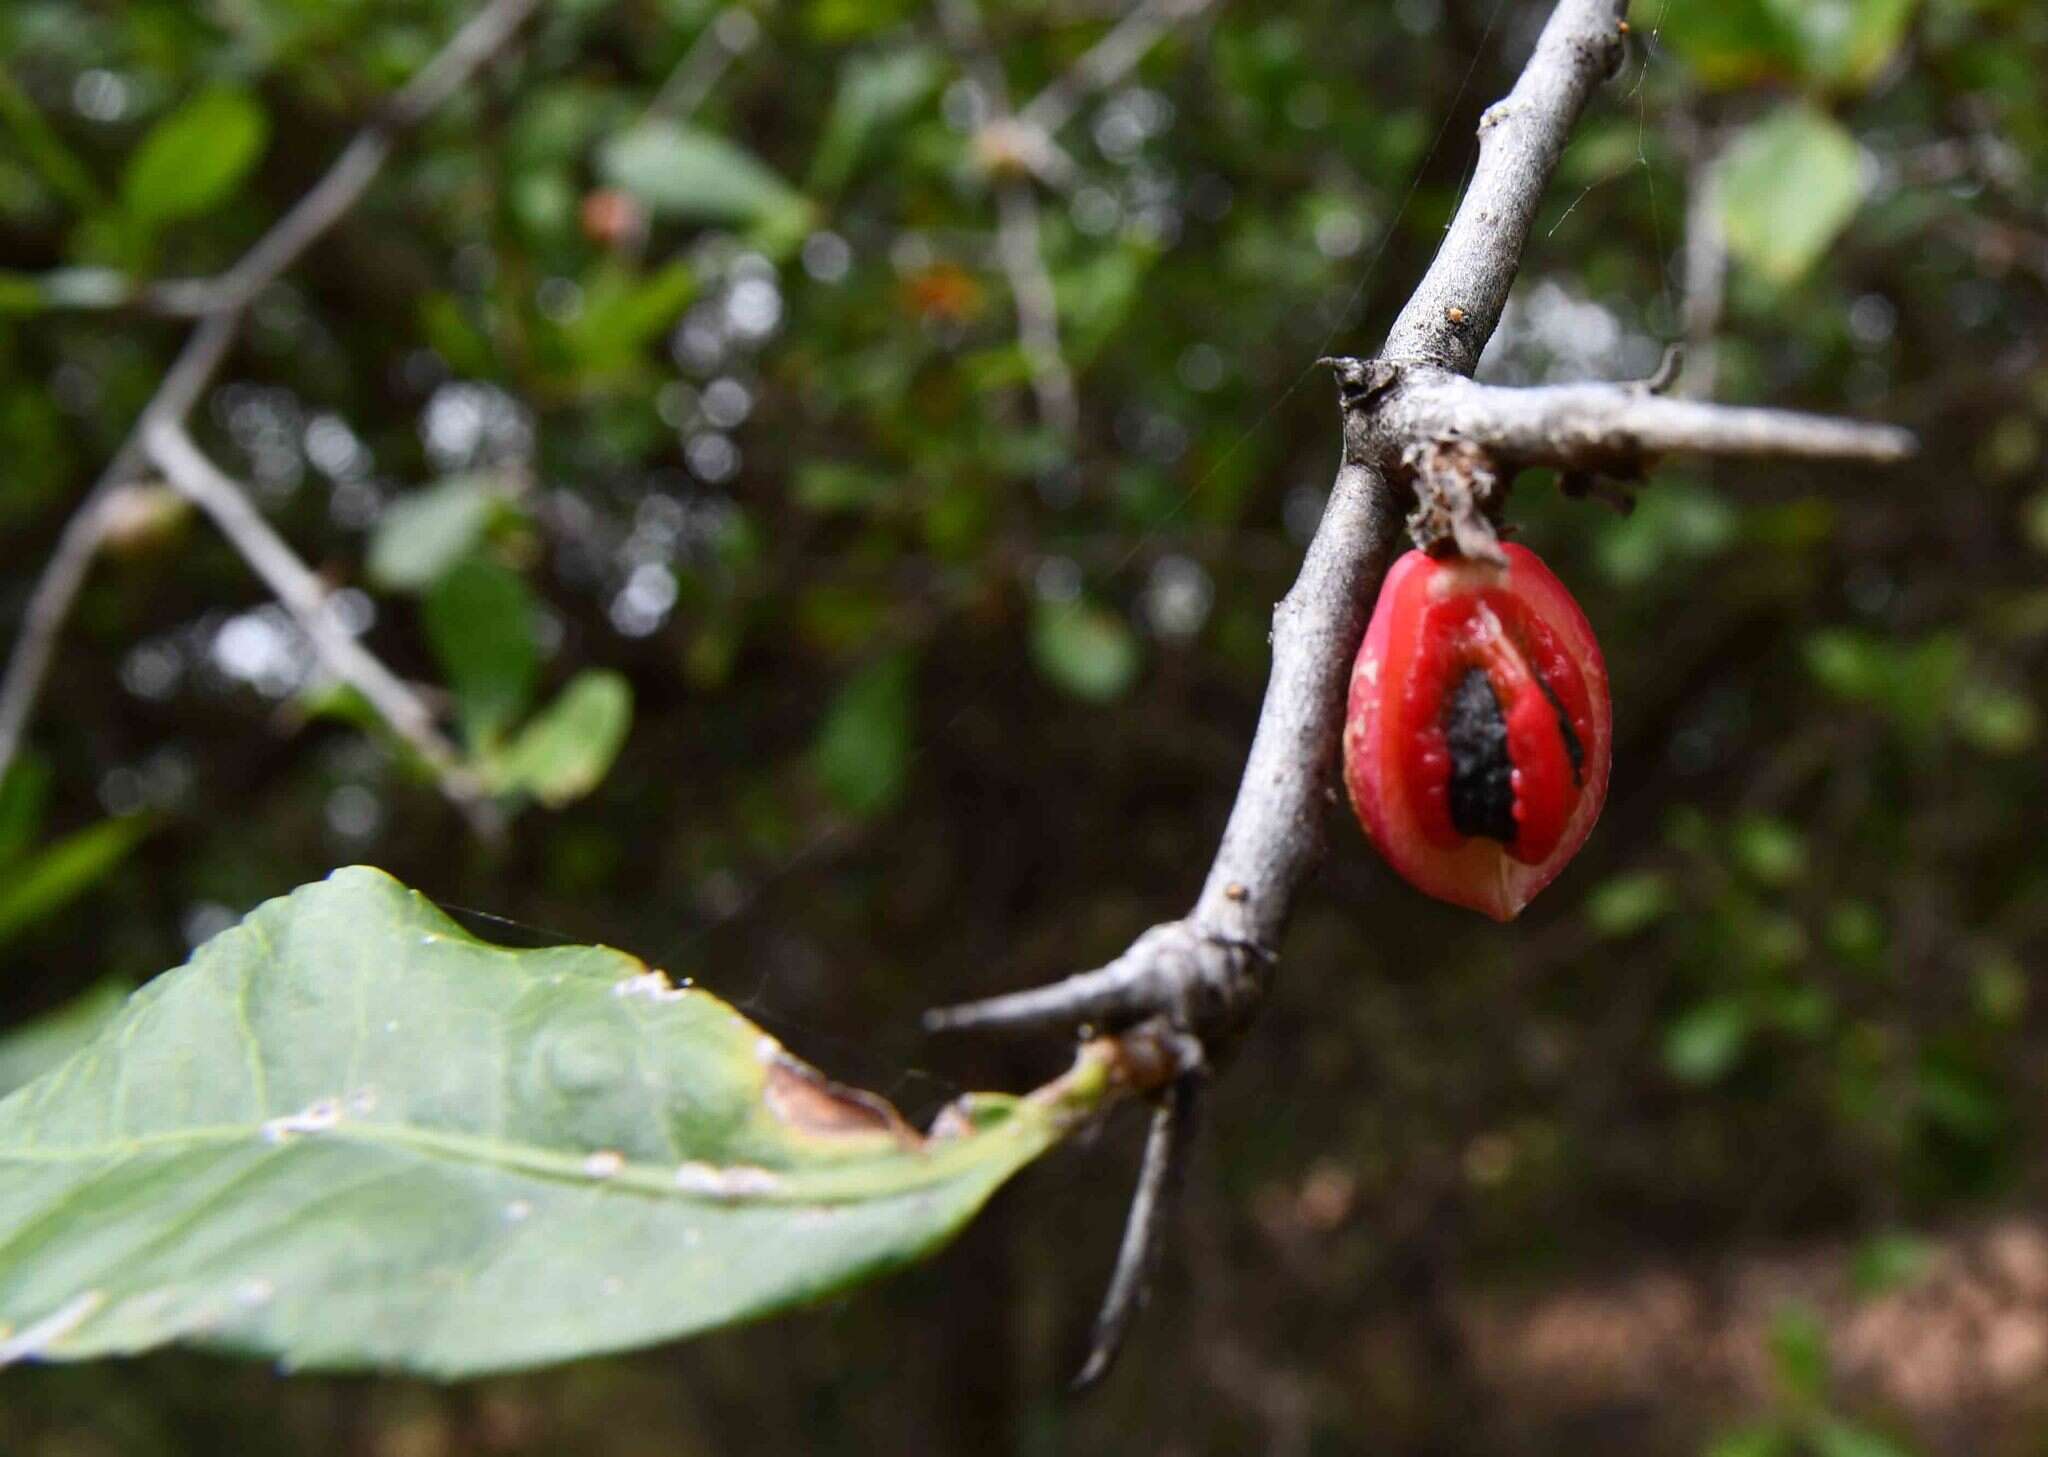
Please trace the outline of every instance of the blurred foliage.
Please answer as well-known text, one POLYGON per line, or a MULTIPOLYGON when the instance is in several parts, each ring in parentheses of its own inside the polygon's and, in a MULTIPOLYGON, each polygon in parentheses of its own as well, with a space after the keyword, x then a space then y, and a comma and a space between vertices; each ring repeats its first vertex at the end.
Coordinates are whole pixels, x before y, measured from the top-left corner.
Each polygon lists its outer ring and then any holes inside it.
MULTIPOLYGON (((487 784, 524 812, 493 846, 313 666, 296 629, 204 522, 173 515, 111 544, 74 616, 31 737, 48 798, 16 856, 152 826, 13 929, 0 1004, 18 1026, 109 978, 144 978, 263 899, 349 860, 382 864, 503 940, 610 941, 700 979, 825 1063, 928 1114, 957 1085, 1025 1087, 1059 1066, 1061 1048, 925 1044, 917 1009, 1095 964, 1190 898, 1228 808, 1264 681, 1267 625, 1327 490, 1337 439, 1317 356, 1373 348, 1443 233, 1481 109, 1508 85, 1545 7, 1485 0, 1230 5, 1181 24, 1059 134, 1073 175, 1042 194, 1042 239, 1083 421, 1071 442, 1037 421, 975 134, 988 109, 923 3, 557 0, 513 51, 396 151, 362 205, 263 297, 194 430, 337 591, 333 610, 431 699, 487 784)), ((2030 985, 2048 937, 2041 728, 2048 562, 2048 12, 2026 0, 1638 0, 1627 67, 1575 134, 1483 373, 1510 381, 1643 376, 1684 329, 1686 229, 1717 222, 1730 258, 1714 356, 1719 396, 1897 418, 1923 434, 1923 459, 1893 473, 1794 465, 1660 469, 1624 518, 1522 480, 1512 517, 1578 593, 1606 643, 1618 707, 1614 793, 1582 860, 1511 929, 1474 924, 1394 884, 1347 825, 1290 938, 1276 1002, 1218 1089, 1177 1252, 1117 1382, 1089 1406, 1058 1395, 1114 1244, 1130 1153, 1124 1135, 1025 1175, 942 1262, 864 1299, 689 1348, 446 1394, 396 1382, 292 1382, 179 1357, 86 1371, 9 1373, 0 1445, 29 1452, 634 1450, 902 1450, 1236 1450, 1699 1451, 1731 1430, 1782 1441, 2033 1451, 2038 1414, 1876 1412, 1860 1390, 1668 1404, 1554 1435, 1478 1398, 1455 1332, 1462 1294, 1827 1237, 1925 1229, 2043 1195, 2048 1024, 2030 985)), ((186 326, 127 306, 135 284, 228 267, 460 22, 458 0, 6 2, 0 5, 0 615, 12 622, 65 517, 159 379, 186 326)), ((1116 18, 1088 0, 983 0, 997 57, 1019 102, 1065 71, 1116 18)))

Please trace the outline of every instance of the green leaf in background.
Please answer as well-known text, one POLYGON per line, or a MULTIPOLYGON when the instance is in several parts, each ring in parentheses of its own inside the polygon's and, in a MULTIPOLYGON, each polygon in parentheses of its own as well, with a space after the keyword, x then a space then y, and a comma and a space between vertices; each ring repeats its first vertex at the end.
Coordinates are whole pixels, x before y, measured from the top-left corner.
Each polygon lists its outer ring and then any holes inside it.
POLYGON ((0 880, 0 943, 8 940, 25 927, 53 913, 90 888, 127 856, 153 825, 148 816, 138 815, 100 821, 51 843, 9 865, 0 880))
POLYGON ((804 508, 821 514, 865 509, 887 500, 900 489, 898 480, 887 473, 854 463, 825 460, 810 460, 796 466, 792 489, 793 498, 804 508))
POLYGON ((51 788, 51 771, 42 756, 24 752, 18 754, 0 784, 0 865, 28 849, 40 832, 51 788))
POLYGON ((1855 212, 1863 194, 1861 153, 1854 139, 1838 122, 1808 106, 1790 102, 1743 129, 1715 165, 1721 218, 1731 255, 1780 287, 1798 281, 1814 264, 1855 212))
POLYGON ((1632 10, 1637 23, 1656 33, 1665 47, 1683 60, 1708 89, 1731 89, 1800 78, 1827 87, 1850 90, 1868 84, 1899 49, 1918 0, 1638 0, 1632 10))
POLYGON ((1101 606, 1086 602, 1065 603, 1041 600, 1036 605, 1031 642, 1034 661, 1046 678, 1067 691, 1088 700, 1107 701, 1123 694, 1134 681, 1140 666, 1140 650, 1135 636, 1122 617, 1101 606))
POLYGON ((1779 1310, 1772 1319, 1767 1338, 1774 1377, 1787 1395, 1809 1402, 1817 1402, 1825 1393, 1829 1376, 1826 1328, 1818 1315, 1802 1305, 1793 1304, 1779 1310))
POLYGON ((1594 930, 1603 937, 1618 939, 1635 934, 1668 913, 1675 906, 1675 895, 1669 876, 1660 871, 1644 870, 1614 876, 1593 890, 1586 899, 1586 915, 1594 930))
POLYGON ((890 807, 902 790, 910 755, 912 717, 913 661, 910 653, 897 651, 865 667, 842 687, 826 714, 810 753, 811 768, 826 792, 847 812, 867 817, 890 807))
POLYGON ((1632 9, 1633 23, 1658 37, 1662 45, 1689 65, 1704 86, 1714 90, 1736 88, 1795 73, 1800 65, 1800 39, 1795 29, 1783 18, 1774 0, 1637 0, 1632 9))
POLYGON ((394 500, 381 515, 368 550, 366 566, 372 582, 386 590, 423 591, 476 547, 503 496, 495 481, 487 476, 468 475, 451 478, 394 500))
POLYGON ((1860 88, 1870 82, 1899 49, 1919 0, 1773 0, 1774 7, 1797 34, 1804 68, 1810 77, 1836 87, 1860 88))
POLYGON ((1909 1233, 1894 1232, 1873 1236, 1856 1250, 1851 1269, 1851 1280, 1857 1294, 1864 1298, 1873 1298, 1894 1292, 1915 1283, 1929 1270, 1935 1260, 1935 1249, 1929 1241, 1909 1233))
POLYGON ((535 629, 535 605, 519 575, 487 557, 472 554, 435 580, 423 600, 424 621, 430 642, 453 687, 462 724, 473 748, 485 748, 497 743, 530 702, 539 668, 535 629))
POLYGON ((696 277, 685 263, 676 260, 644 276, 616 265, 602 268, 586 281, 581 309, 560 327, 560 335, 576 367, 588 378, 625 374, 641 361, 649 343, 669 329, 696 293, 696 277))
POLYGON ((1704 1084, 1715 1080, 1733 1066, 1747 1043, 1753 1018, 1745 1003, 1728 997, 1700 1004, 1679 1017, 1667 1030, 1662 1047, 1665 1064, 1672 1074, 1683 1081, 1704 1084))
POLYGON ((1808 855, 1805 838, 1797 828, 1783 820, 1760 814, 1748 814, 1738 820, 1731 830, 1731 846, 1736 861, 1752 878, 1765 885, 1781 888, 1803 877, 1808 869, 1808 855))
POLYGON ((2029 498, 2022 508, 2022 532, 2026 540, 2038 552, 2048 555, 2048 491, 2042 491, 2029 498))
POLYGON ((1638 586, 1657 580, 1678 566, 1712 559, 1734 541, 1741 517, 1724 495, 1683 477, 1660 478, 1656 490, 1642 492, 1630 514, 1603 522, 1597 537, 1597 557, 1604 572, 1619 585, 1638 586))
POLYGON ((588 670, 576 676, 556 699, 526 724, 494 765, 489 779, 495 791, 526 793, 548 807, 560 807, 590 792, 609 770, 628 733, 633 715, 630 683, 618 672, 588 670))
POLYGON ((205 213, 228 197, 260 157, 268 137, 268 121, 258 102, 245 92, 220 86, 200 93, 157 122, 129 157, 120 194, 129 213, 148 227, 205 213))
POLYGON ((808 187, 813 193, 827 197, 839 191, 850 177, 870 140, 926 100, 936 89, 946 70, 935 53, 926 47, 912 45, 899 50, 853 56, 841 68, 840 79, 809 174, 808 187))
POLYGON ((1991 755, 2006 756, 2021 754, 2032 748, 2039 738, 2040 715, 2033 701, 2021 692, 1988 684, 1972 683, 1960 688, 1951 707, 1951 718, 1962 737, 1981 752, 1991 755))
POLYGON ((93 1039, 116 1016, 133 987, 110 977, 69 1002, 27 1024, 0 1034, 0 1097, 4 1097, 58 1065, 93 1039))
POLYGON ((1111 1089, 1101 1053, 1031 1097, 969 1096, 923 1137, 878 1097, 831 1083, 713 995, 677 988, 630 956, 598 946, 512 951, 482 943, 382 872, 356 867, 268 903, 138 993, 88 1047, 0 1104, 0 1328, 0 1358, 82 1359, 190 1341, 304 1368, 394 1367, 445 1377, 519 1368, 665 1340, 817 1300, 933 1252, 1015 1171, 1051 1146, 1111 1089))
POLYGON ((1837 1419, 1830 1419, 1820 1423, 1812 1432, 1812 1447, 1817 1457, 1914 1457, 1914 1450, 1869 1427, 1837 1419))
POLYGON ((1092 252, 1085 262, 1055 271, 1055 295, 1063 330, 1063 350, 1071 364, 1086 365, 1120 332, 1141 296, 1143 282, 1160 255, 1159 248, 1135 239, 1126 239, 1115 249, 1092 252))
POLYGON ((1718 1437, 1705 1450, 1705 1457, 1794 1457, 1797 1451, 1796 1440, 1791 1431, 1776 1423, 1763 1423, 1742 1427, 1718 1437))
POLYGON ((599 168, 606 180, 635 194, 658 216, 686 222, 779 224, 809 214, 809 201, 754 155, 719 135, 667 121, 647 121, 607 141, 600 151, 599 168))
POLYGON ((1966 644, 1956 632, 1938 632, 1918 640, 1834 627, 1813 633, 1804 644, 1805 663, 1815 680, 1838 697, 1871 705, 1891 719, 1905 734, 1923 740, 1933 733, 1957 700, 1969 659, 1966 644))

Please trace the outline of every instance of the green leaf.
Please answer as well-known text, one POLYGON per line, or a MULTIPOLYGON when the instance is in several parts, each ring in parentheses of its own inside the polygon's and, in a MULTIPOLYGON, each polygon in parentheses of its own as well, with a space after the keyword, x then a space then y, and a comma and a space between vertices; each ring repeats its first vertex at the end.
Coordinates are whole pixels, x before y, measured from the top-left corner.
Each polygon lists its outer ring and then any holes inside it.
POLYGON ((1958 633, 1934 633, 1922 639, 1901 641, 1890 636, 1844 629, 1826 629, 1809 636, 1803 651, 1809 672, 1825 688, 1842 698, 1868 703, 1880 709, 1907 734, 1924 738, 1936 728, 1957 699, 1968 662, 1968 649, 1958 633))
POLYGON ((1787 103, 1744 129, 1716 164, 1719 210, 1731 253, 1777 287, 1794 283, 1810 269, 1857 209, 1863 190, 1861 153, 1852 136, 1837 122, 1808 106, 1787 103))
POLYGON ((1748 1040, 1752 1020, 1749 1008, 1742 1002, 1728 997, 1700 1004, 1681 1016, 1667 1030, 1662 1048, 1665 1064, 1674 1076, 1687 1082, 1704 1084, 1716 1080, 1734 1065, 1748 1040))
POLYGON ((1832 88, 1859 88, 1871 81, 1900 47, 1917 0, 1639 0, 1634 11, 1638 23, 1654 30, 1665 47, 1687 63, 1707 88, 1728 89, 1802 78, 1832 88))
POLYGON ((2048 490, 2043 490, 2030 497, 2022 506, 2022 531, 2026 541, 2038 552, 2048 555, 2048 490))
POLYGON ((1790 1457, 1796 1450, 1792 1434, 1783 1427, 1773 1422, 1739 1428, 1717 1438, 1706 1448, 1706 1457, 1790 1457))
POLYGON ((1611 878, 1593 890, 1585 901, 1587 918, 1595 931, 1603 937, 1618 939, 1635 934, 1669 912, 1675 904, 1675 895, 1669 877, 1662 872, 1647 870, 1625 873, 1611 878))
POLYGON ((1812 78, 1837 87, 1859 88, 1870 82, 1899 49, 1918 0, 1773 0, 1774 7, 1797 35, 1804 69, 1812 78))
POLYGON ((369 548, 366 566, 372 582, 386 590, 421 591, 429 586, 478 544, 502 496, 491 477, 460 475, 399 498, 382 513, 369 548))
POLYGON ((539 668, 534 629, 535 606, 522 580, 513 572, 487 557, 472 554, 437 578, 422 601, 429 640, 453 687, 460 717, 472 748, 485 749, 497 743, 530 702, 539 668))
POLYGON ((1772 0, 1638 0, 1634 8, 1635 23, 1656 34, 1661 43, 1690 66, 1705 86, 1712 89, 1738 88, 1796 72, 1800 62, 1800 38, 1772 0))
POLYGON ((882 1099, 830 1083, 713 995, 675 988, 632 957, 600 946, 514 951, 484 944, 381 872, 354 867, 265 905, 141 991, 86 1049, 0 1104, 0 1328, 0 1357, 75 1360, 189 1341, 303 1368, 401 1368, 447 1378, 520 1368, 665 1340, 818 1300, 933 1252, 1008 1178, 1111 1092, 1106 1055, 1088 1052, 1070 1075, 1026 1098, 970 1096, 932 1137, 916 1135, 882 1099))
POLYGON ((1959 689, 1950 713, 1959 732, 1972 746, 1989 755, 2016 755, 2031 749, 2039 736, 2040 716, 2032 700, 2020 692, 1975 682, 1959 689))
POLYGON ((631 686, 621 674, 591 669, 575 676, 557 699, 528 722, 495 764, 490 779, 495 791, 526 793, 549 807, 560 807, 592 791, 609 770, 628 733, 633 715, 631 686))
POLYGON ((261 155, 268 137, 268 121, 258 102, 243 91, 221 87, 200 93, 155 124, 128 159, 121 194, 128 212, 147 226, 203 214, 229 197, 261 155))
POLYGON ((1855 1251, 1851 1275, 1852 1283, 1859 1296, 1872 1298, 1893 1292, 1916 1282, 1929 1270, 1934 1258, 1934 1249, 1928 1241, 1912 1234, 1894 1232, 1874 1236, 1855 1251))
POLYGON ((901 22, 911 8, 911 0, 811 0, 804 12, 805 27, 815 39, 827 43, 842 43, 885 30, 901 22))
POLYGON ((1120 615, 1090 603, 1060 603, 1041 600, 1036 608, 1031 643, 1035 663, 1049 680, 1078 697, 1103 702, 1121 695, 1133 683, 1140 666, 1140 650, 1135 636, 1120 615))
POLYGON ((51 775, 48 765, 40 756, 24 752, 17 754, 0 783, 0 866, 25 851, 40 833, 51 787, 51 775))
POLYGON ((1782 820, 1759 814, 1741 817, 1731 831, 1731 846, 1736 860, 1751 877, 1768 886, 1781 887, 1803 877, 1807 870, 1808 856, 1804 837, 1796 828, 1782 820))
POLYGON ((1725 496, 1701 485, 1681 479, 1661 480, 1656 490, 1643 492, 1631 514, 1605 522, 1598 536, 1598 557, 1604 570, 1615 582, 1633 587, 1672 578, 1674 567, 1714 558, 1735 540, 1740 516, 1725 496))
POLYGON ((696 277, 685 263, 674 261, 644 277, 617 267, 601 269, 587 282, 582 309, 559 330, 565 345, 578 366, 590 375, 613 375, 627 371, 640 360, 649 343, 669 329, 696 293, 696 277))
POLYGON ((6 942, 25 927, 49 915, 89 889, 126 857, 152 826, 150 817, 137 815, 101 821, 62 838, 9 867, 0 888, 0 942, 6 942))
POLYGON ((738 224, 783 224, 786 220, 809 215, 809 201, 751 153, 717 135, 667 121, 645 122, 609 140, 600 151, 599 169, 608 181, 635 194, 657 215, 679 221, 738 224))
POLYGON ((812 192, 829 197, 845 185, 871 138, 925 101, 936 88, 945 71, 935 53, 927 47, 914 46, 879 54, 854 56, 842 67, 840 79, 809 174, 808 185, 812 192))
POLYGON ((912 716, 913 663, 910 653, 897 651, 870 664, 844 685, 828 710, 811 751, 811 767, 823 788, 845 810, 860 817, 876 814, 893 804, 903 788, 910 756, 912 716))
POLYGON ((1123 328, 1140 298, 1145 278, 1161 253, 1157 248, 1135 240, 1126 240, 1118 248, 1092 252, 1083 263, 1055 271, 1055 291, 1058 314, 1062 322, 1063 351, 1071 364, 1085 365, 1123 328))
POLYGON ((1772 1320, 1767 1339, 1775 1378, 1788 1395, 1810 1402, 1817 1401, 1825 1394, 1829 1372, 1826 1332, 1816 1314, 1802 1306, 1793 1305, 1780 1310, 1772 1320))
POLYGON ((1819 1424, 1812 1434, 1812 1444, 1817 1457, 1912 1457, 1913 1450, 1870 1428, 1831 1418, 1819 1424))
POLYGON ((887 473, 854 463, 825 460, 804 461, 796 467, 792 490, 793 499, 804 508, 821 514, 865 509, 889 500, 899 489, 898 481, 887 473))
POLYGON ((55 1067, 92 1040, 117 1014, 133 987, 110 977, 81 995, 29 1023, 0 1035, 0 1096, 7 1095, 55 1067))

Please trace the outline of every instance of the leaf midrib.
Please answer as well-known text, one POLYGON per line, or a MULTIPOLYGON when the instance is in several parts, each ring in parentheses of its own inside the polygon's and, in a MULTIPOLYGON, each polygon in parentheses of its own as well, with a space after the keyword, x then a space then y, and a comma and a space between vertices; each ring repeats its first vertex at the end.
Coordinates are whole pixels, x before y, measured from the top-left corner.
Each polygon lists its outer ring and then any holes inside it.
MULTIPOLYGON (((598 1150, 575 1154, 505 1140, 389 1122, 347 1122, 326 1131, 284 1134, 274 1142, 278 1154, 303 1141, 348 1142, 375 1148, 397 1148, 450 1160, 591 1187, 606 1188, 720 1208, 757 1204, 848 1203, 924 1189, 988 1167, 1014 1167, 1051 1144, 1057 1135, 1049 1120, 1021 1101, 994 1127, 958 1140, 916 1150, 898 1150, 831 1168, 769 1169, 776 1185, 727 1195, 676 1183, 676 1166, 627 1161, 610 1175, 588 1173, 585 1161, 598 1150)), ((204 1125, 90 1145, 50 1148, 0 1147, 0 1163, 66 1166, 120 1160, 146 1153, 226 1146, 268 1137, 262 1124, 204 1125)))

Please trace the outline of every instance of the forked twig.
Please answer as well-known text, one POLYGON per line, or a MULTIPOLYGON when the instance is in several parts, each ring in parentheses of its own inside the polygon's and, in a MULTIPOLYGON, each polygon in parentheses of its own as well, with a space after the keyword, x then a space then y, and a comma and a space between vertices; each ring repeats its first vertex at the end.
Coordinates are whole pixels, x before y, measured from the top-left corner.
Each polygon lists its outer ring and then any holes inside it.
POLYGON ((146 468, 145 439, 160 425, 181 425, 224 363, 248 304, 358 202, 387 159, 395 135, 422 122, 462 87, 505 44, 539 4, 539 0, 488 0, 350 143, 315 185, 230 268, 215 278, 167 282, 150 288, 165 312, 192 314, 201 318, 125 440, 65 526, 57 548, 34 588, 17 643, 0 683, 0 779, 13 762, 47 675, 62 628, 103 541, 111 495, 146 468))

